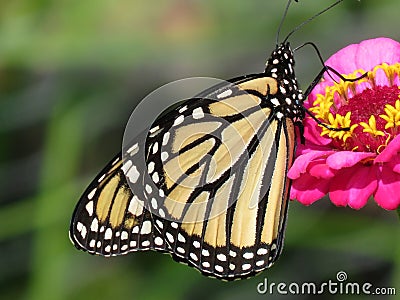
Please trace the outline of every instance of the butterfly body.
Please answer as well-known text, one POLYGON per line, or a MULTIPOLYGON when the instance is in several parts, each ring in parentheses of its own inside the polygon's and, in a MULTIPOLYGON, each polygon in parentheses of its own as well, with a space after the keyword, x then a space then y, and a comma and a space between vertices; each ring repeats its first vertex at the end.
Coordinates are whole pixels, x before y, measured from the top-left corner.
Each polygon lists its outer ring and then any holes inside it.
POLYGON ((227 84, 216 86, 176 105, 155 120, 149 131, 140 136, 102 171, 85 192, 76 208, 71 223, 70 238, 78 248, 98 255, 111 256, 141 250, 156 250, 170 253, 175 260, 189 264, 207 275, 229 280, 251 276, 269 267, 275 262, 282 250, 289 197, 290 184, 286 175, 293 161, 296 140, 295 125, 301 128, 301 122, 304 117, 303 96, 295 77, 293 54, 287 42, 278 46, 270 56, 264 73, 243 76, 232 80, 227 84))

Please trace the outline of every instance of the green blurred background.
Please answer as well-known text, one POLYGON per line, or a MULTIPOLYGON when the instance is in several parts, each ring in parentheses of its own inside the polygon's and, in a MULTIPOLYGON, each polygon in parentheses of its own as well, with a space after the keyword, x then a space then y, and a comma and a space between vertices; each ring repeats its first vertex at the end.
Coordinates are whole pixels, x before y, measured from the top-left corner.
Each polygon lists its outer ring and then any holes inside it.
MULTIPOLYGON (((204 277, 192 268, 176 263, 167 255, 149 252, 108 259, 92 256, 75 249, 68 239, 68 230, 71 214, 82 192, 98 172, 120 148, 125 124, 136 104, 151 91, 170 81, 195 76, 207 76, 226 79, 249 73, 260 72, 275 43, 275 35, 286 1, 250 0, 195 0, 131 1, 83 0, 21 0, 0 2, 0 263, 0 299, 264 299, 290 299, 289 295, 257 295, 256 285, 267 277, 268 282, 322 282, 335 279, 338 271, 348 272, 348 282, 370 282, 375 286, 397 288, 397 296, 382 296, 378 299, 400 299, 400 259, 399 220, 394 212, 383 211, 372 201, 360 211, 335 207, 326 200, 322 200, 307 208, 293 201, 290 206, 285 246, 282 257, 274 267, 251 279, 228 283, 204 277)), ((400 3, 396 0, 346 1, 303 28, 290 38, 293 46, 309 41, 315 42, 325 58, 350 43, 379 36, 387 36, 399 40, 399 17, 400 3)), ((294 4, 285 22, 282 37, 295 26, 328 5, 331 1, 302 0, 294 4)), ((304 89, 322 67, 311 48, 305 48, 297 53, 297 74, 304 89)), ((364 299, 369 297, 325 294, 322 299, 364 299)), ((317 298, 298 294, 297 299, 317 298)))

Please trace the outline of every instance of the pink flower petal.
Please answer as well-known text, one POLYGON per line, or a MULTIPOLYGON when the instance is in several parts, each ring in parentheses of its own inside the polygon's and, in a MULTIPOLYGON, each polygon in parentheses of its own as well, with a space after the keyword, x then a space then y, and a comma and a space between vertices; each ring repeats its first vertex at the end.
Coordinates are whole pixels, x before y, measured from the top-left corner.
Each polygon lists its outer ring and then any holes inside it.
POLYGON ((333 180, 332 180, 329 193, 331 201, 338 206, 344 206, 348 205, 354 209, 360 209, 366 204, 369 198, 375 191, 377 187, 377 171, 375 167, 366 167, 358 164, 357 166, 341 170, 333 180))
MULTIPOLYGON (((331 67, 341 74, 349 74, 353 72, 358 69, 356 63, 356 55, 359 45, 357 44, 352 44, 340 50, 333 55, 327 60, 325 64, 331 67)), ((325 73, 324 78, 327 82, 334 82, 329 74, 325 73)), ((341 80, 335 74, 330 73, 335 80, 337 81, 341 80)))
POLYGON ((321 162, 317 161, 311 163, 308 168, 308 173, 312 176, 318 179, 322 179, 320 178, 326 179, 331 178, 335 176, 335 172, 323 161, 321 162))
POLYGON ((306 153, 297 157, 289 171, 287 176, 292 179, 296 179, 300 177, 301 174, 306 172, 307 168, 311 161, 318 158, 324 158, 330 154, 334 152, 332 151, 312 151, 307 153, 306 153))
POLYGON ((333 169, 340 169, 346 167, 351 167, 355 165, 365 158, 373 157, 376 155, 373 153, 362 152, 344 151, 339 151, 341 152, 336 152, 328 157, 326 161, 329 166, 333 169))
POLYGON ((393 171, 400 174, 400 163, 396 164, 393 166, 393 171))
POLYGON ((359 44, 356 55, 356 62, 357 68, 353 69, 355 70, 361 68, 367 71, 371 70, 377 65, 384 63, 391 65, 400 62, 400 43, 389 38, 381 37, 379 38, 371 39, 363 41, 359 44))
POLYGON ((379 163, 388 162, 393 159, 393 157, 397 156, 398 152, 400 152, 400 134, 399 136, 395 137, 381 153, 376 157, 374 161, 375 163, 379 163))
POLYGON ((304 205, 309 205, 313 203, 323 197, 328 191, 329 184, 329 180, 317 179, 307 174, 303 174, 300 178, 293 181, 290 193, 290 198, 295 199, 304 205))
POLYGON ((333 141, 329 138, 324 137, 320 135, 321 131, 321 130, 315 121, 310 118, 306 118, 303 122, 304 128, 304 136, 306 140, 314 144, 319 145, 327 145, 333 141))
POLYGON ((375 200, 378 204, 380 206, 385 209, 390 210, 394 210, 398 208, 400 204, 400 174, 395 173, 389 168, 383 166, 381 168, 381 172, 377 190, 374 196, 375 200))
POLYGON ((331 81, 321 81, 312 91, 307 99, 303 103, 306 108, 308 108, 312 107, 314 102, 316 99, 318 94, 320 94, 324 95, 326 87, 331 86, 333 83, 332 79, 331 81))
POLYGON ((400 156, 396 156, 392 158, 391 161, 385 164, 384 165, 392 170, 393 172, 400 173, 400 156))
MULTIPOLYGON (((350 74, 357 70, 362 69, 366 71, 372 70, 375 66, 383 63, 392 64, 398 63, 400 60, 400 43, 391 39, 383 37, 365 40, 357 44, 352 44, 340 50, 330 57, 326 62, 326 64, 342 74, 350 74)), ((333 83, 332 78, 325 72, 324 79, 328 82, 333 83)), ((335 74, 329 73, 337 82, 339 79, 335 74)), ((387 79, 383 82, 387 83, 387 79)))

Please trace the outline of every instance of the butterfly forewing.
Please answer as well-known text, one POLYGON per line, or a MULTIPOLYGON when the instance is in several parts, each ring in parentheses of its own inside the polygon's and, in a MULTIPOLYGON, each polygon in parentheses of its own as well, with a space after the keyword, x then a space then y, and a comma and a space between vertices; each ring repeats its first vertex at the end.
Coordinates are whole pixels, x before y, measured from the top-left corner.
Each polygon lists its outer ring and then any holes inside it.
POLYGON ((229 84, 219 85, 179 104, 160 115, 148 132, 138 139, 143 142, 136 149, 134 142, 123 160, 119 159, 107 167, 91 185, 82 197, 76 209, 71 226, 71 238, 78 247, 97 254, 114 255, 137 250, 153 249, 170 252, 176 260, 190 264, 205 274, 229 280, 249 276, 272 265, 281 252, 288 204, 289 183, 285 175, 292 163, 295 145, 295 126, 304 117, 301 102, 302 95, 294 76, 292 53, 288 44, 282 44, 273 53, 268 61, 265 73, 246 76, 231 80, 229 84), (143 163, 139 163, 140 155, 144 156, 143 163))

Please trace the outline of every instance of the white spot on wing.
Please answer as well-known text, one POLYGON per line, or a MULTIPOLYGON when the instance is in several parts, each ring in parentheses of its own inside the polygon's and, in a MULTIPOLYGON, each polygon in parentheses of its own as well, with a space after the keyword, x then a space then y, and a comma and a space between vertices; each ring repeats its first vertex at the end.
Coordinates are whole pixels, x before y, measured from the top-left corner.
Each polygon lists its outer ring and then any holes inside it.
POLYGON ((97 190, 97 188, 95 188, 87 195, 89 196, 87 196, 89 200, 91 200, 95 194, 97 190))
POLYGON ((258 266, 262 266, 265 262, 264 260, 260 260, 256 262, 257 267, 258 266))
POLYGON ((128 174, 127 173, 133 164, 132 160, 128 160, 124 162, 121 168, 124 173, 124 174, 128 174))
POLYGON ((153 182, 158 183, 159 181, 159 176, 157 172, 155 172, 152 176, 152 178, 153 182))
POLYGON ((274 106, 279 106, 280 104, 279 100, 277 98, 273 98, 272 97, 271 102, 274 106))
POLYGON ((243 254, 243 258, 248 259, 252 259, 254 256, 254 254, 250 252, 247 252, 243 254))
POLYGON ((176 118, 173 124, 173 126, 176 126, 180 124, 184 121, 184 117, 185 116, 181 115, 177 118, 176 118))
POLYGON ((135 183, 136 183, 140 175, 140 173, 138 171, 136 166, 132 166, 134 167, 131 167, 127 174, 126 175, 126 176, 129 180, 130 182, 135 183))
POLYGON ((107 228, 107 230, 106 230, 104 235, 104 239, 108 240, 112 238, 112 232, 111 228, 107 228))
POLYGON ((174 242, 174 238, 171 233, 167 232, 166 235, 167 239, 172 243, 174 242))
POLYGON ((268 253, 268 250, 265 248, 259 248, 257 251, 257 255, 264 255, 268 253))
POLYGON ((121 233, 121 240, 125 240, 128 239, 128 232, 124 231, 121 233))
POLYGON ((155 164, 152 160, 151 162, 149 162, 147 169, 148 167, 148 173, 152 173, 154 170, 155 164))
POLYGON ((152 152, 153 154, 157 153, 158 149, 158 142, 155 142, 153 145, 152 152))
POLYGON ((223 272, 223 267, 219 265, 215 265, 214 267, 216 271, 221 272, 223 272))
POLYGON ((149 220, 145 221, 144 221, 141 229, 140 234, 147 234, 151 233, 152 228, 152 224, 151 221, 147 221, 149 220))
POLYGON ((187 105, 184 106, 178 110, 179 112, 180 113, 181 113, 187 110, 187 105))
POLYGON ((152 133, 153 133, 157 131, 158 129, 159 131, 159 126, 158 125, 154 127, 149 130, 151 134, 152 133))
POLYGON ((178 224, 175 222, 171 222, 171 227, 175 228, 176 230, 178 228, 178 224))
POLYGON ((163 137, 162 145, 165 146, 168 142, 170 137, 170 133, 168 132, 166 132, 163 137))
POLYGON ((134 195, 131 200, 128 207, 128 211, 132 214, 136 216, 141 215, 143 211, 144 203, 143 201, 139 200, 137 196, 135 195, 134 195))
POLYGON ((228 97, 232 94, 232 90, 231 89, 227 89, 229 90, 226 90, 223 92, 217 95, 218 100, 219 99, 223 98, 228 97))
POLYGON ((138 143, 136 143, 127 150, 127 153, 131 155, 131 156, 135 155, 138 151, 139 150, 138 143))
POLYGON ((156 199, 154 198, 152 198, 151 201, 151 205, 153 209, 157 209, 158 208, 158 204, 156 199))
POLYGON ((169 156, 167 152, 162 152, 161 155, 161 161, 164 162, 169 156))
POLYGON ((85 238, 87 233, 87 229, 86 228, 82 223, 78 222, 77 227, 78 230, 81 234, 82 238, 85 238))
POLYGON ((146 184, 145 189, 148 194, 152 193, 152 189, 150 185, 146 184))
POLYGON ((161 229, 163 229, 163 224, 160 220, 156 220, 156 222, 157 226, 161 229))
POLYGON ((204 113, 201 107, 197 107, 199 108, 194 109, 192 113, 193 118, 196 119, 200 119, 204 117, 204 113))
POLYGON ((94 205, 93 201, 91 201, 87 203, 85 207, 90 217, 93 215, 93 211, 94 207, 92 206, 94 205))
POLYGON ((223 254, 218 254, 217 257, 218 260, 222 261, 226 261, 226 256, 223 254))
POLYGON ((185 237, 180 233, 178 235, 178 241, 181 241, 179 242, 185 243, 186 241, 185 237))
POLYGON ((94 218, 91 224, 91 231, 96 232, 98 231, 98 226, 99 224, 97 218, 94 218))
POLYGON ((103 174, 98 180, 99 183, 105 178, 106 174, 103 174))
POLYGON ((163 239, 159 237, 157 237, 154 239, 154 243, 159 246, 161 246, 163 243, 163 239))

